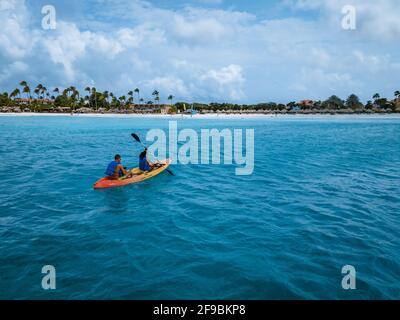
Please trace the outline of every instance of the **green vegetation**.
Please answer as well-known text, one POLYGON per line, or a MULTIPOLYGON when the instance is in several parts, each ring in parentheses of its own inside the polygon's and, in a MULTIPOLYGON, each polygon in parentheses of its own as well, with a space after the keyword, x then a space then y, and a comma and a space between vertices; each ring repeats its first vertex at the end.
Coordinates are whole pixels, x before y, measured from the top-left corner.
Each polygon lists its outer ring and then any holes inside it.
POLYGON ((19 85, 22 88, 17 88, 10 93, 4 93, 0 99, 0 112, 60 112, 83 113, 94 112, 98 113, 111 112, 140 112, 155 113, 176 111, 176 108, 171 104, 174 97, 171 95, 167 98, 171 102, 170 106, 160 105, 160 93, 156 90, 152 93, 153 100, 144 105, 144 100, 140 95, 140 89, 136 88, 119 97, 108 91, 100 92, 94 87, 85 87, 83 95, 73 86, 66 88, 62 91, 58 88, 54 88, 51 92, 41 84, 38 84, 32 92, 30 87, 26 81, 21 81, 19 85))
POLYGON ((73 86, 64 89, 54 88, 50 91, 40 83, 32 90, 27 81, 21 81, 18 87, 9 94, 5 92, 0 95, 0 112, 55 112, 88 113, 92 112, 101 113, 112 113, 116 112, 133 113, 167 113, 171 114, 180 113, 190 110, 195 110, 201 113, 284 113, 292 114, 297 113, 309 114, 314 113, 318 114, 353 113, 400 113, 400 91, 394 92, 394 100, 385 99, 378 93, 374 94, 371 100, 364 105, 354 93, 344 100, 334 95, 323 101, 306 100, 298 102, 292 101, 286 104, 271 102, 247 105, 224 103, 197 103, 179 102, 173 103, 175 98, 172 94, 167 97, 168 104, 160 104, 161 99, 159 91, 155 90, 152 93, 152 99, 147 101, 140 95, 140 89, 136 88, 119 97, 108 91, 100 92, 94 87, 86 87, 82 94, 73 86))

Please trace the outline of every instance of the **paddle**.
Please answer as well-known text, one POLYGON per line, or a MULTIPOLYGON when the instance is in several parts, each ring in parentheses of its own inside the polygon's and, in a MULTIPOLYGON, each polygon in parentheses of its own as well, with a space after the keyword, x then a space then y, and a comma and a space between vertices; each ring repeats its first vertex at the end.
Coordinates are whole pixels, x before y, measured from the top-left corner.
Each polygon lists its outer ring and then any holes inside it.
POLYGON ((139 137, 139 136, 134 133, 132 133, 131 136, 145 148, 147 147, 141 142, 141 141, 139 137))
MULTIPOLYGON (((145 148, 147 148, 141 141, 141 140, 137 134, 133 133, 130 135, 145 148)), ((170 175, 175 176, 175 175, 171 170, 167 169, 166 170, 170 175)))

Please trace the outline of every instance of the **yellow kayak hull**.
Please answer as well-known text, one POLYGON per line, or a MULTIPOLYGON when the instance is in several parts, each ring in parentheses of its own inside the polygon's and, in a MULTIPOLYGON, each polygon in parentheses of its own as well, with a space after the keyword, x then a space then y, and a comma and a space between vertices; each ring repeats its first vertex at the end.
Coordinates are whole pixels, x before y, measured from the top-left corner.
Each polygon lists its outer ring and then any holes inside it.
POLYGON ((154 177, 160 174, 166 170, 170 165, 171 161, 172 160, 169 159, 162 161, 157 162, 163 165, 162 166, 153 170, 148 172, 140 170, 139 168, 135 168, 129 171, 134 175, 130 178, 121 178, 117 180, 114 180, 109 177, 105 177, 101 179, 94 184, 94 189, 103 189, 119 187, 139 183, 154 177))

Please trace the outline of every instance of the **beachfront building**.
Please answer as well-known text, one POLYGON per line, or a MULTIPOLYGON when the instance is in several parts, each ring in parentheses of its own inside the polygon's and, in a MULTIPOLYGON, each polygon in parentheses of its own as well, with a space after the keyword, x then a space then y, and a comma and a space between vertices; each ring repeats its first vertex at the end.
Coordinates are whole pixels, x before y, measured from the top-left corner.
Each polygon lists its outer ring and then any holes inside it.
POLYGON ((18 113, 22 112, 21 108, 20 107, 4 106, 5 107, 0 107, 0 112, 3 113, 18 113))
POLYGON ((314 102, 313 100, 303 100, 298 103, 298 104, 301 108, 305 109, 309 108, 313 108, 315 103, 314 102))
POLYGON ((160 108, 160 113, 163 114, 169 114, 171 110, 171 105, 164 104, 159 106, 160 108))
POLYGON ((71 108, 67 107, 57 107, 55 110, 56 112, 61 113, 69 113, 71 112, 71 108))
POLYGON ((394 105, 394 109, 396 112, 400 112, 400 97, 395 99, 392 101, 393 107, 394 105))
POLYGON ((152 104, 132 104, 128 106, 129 113, 130 112, 144 114, 154 114, 156 113, 167 114, 171 111, 171 106, 166 104, 156 104, 158 105, 152 104))
POLYGON ((75 109, 75 113, 79 113, 84 114, 89 113, 93 113, 94 111, 93 109, 85 107, 81 107, 83 108, 80 108, 76 110, 75 109))
POLYGON ((35 103, 45 105, 54 105, 54 100, 50 99, 36 99, 28 98, 30 99, 24 98, 16 98, 14 101, 20 105, 27 105, 35 103))

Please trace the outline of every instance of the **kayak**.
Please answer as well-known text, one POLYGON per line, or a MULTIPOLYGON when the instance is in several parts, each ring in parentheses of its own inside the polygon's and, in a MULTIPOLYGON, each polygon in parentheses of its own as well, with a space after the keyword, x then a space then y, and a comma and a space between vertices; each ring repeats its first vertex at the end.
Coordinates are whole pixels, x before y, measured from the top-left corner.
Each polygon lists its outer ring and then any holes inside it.
POLYGON ((147 171, 143 171, 138 168, 133 169, 128 171, 134 175, 130 178, 123 177, 117 180, 110 179, 110 177, 105 177, 101 179, 94 184, 94 189, 105 189, 109 188, 120 187, 141 182, 154 177, 165 171, 169 166, 172 160, 168 159, 166 160, 157 162, 162 165, 161 166, 148 172, 147 171))

